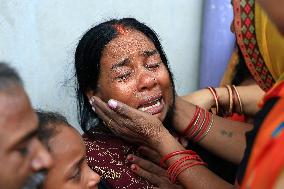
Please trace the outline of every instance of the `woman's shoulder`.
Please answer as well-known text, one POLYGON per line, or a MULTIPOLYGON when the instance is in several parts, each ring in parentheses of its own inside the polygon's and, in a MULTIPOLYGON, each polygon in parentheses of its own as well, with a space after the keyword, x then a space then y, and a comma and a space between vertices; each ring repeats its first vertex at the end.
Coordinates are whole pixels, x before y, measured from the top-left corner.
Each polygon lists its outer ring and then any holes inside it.
POLYGON ((96 130, 89 134, 83 134, 83 138, 87 148, 86 153, 89 166, 95 171, 100 174, 102 178, 106 183, 106 184, 112 188, 122 188, 125 186, 130 186, 126 188, 152 188, 152 186, 149 182, 142 178, 134 174, 130 169, 131 163, 126 160, 128 154, 137 154, 137 147, 119 138, 110 132, 106 132, 101 130, 96 130))
POLYGON ((101 150, 106 149, 104 150, 118 151, 116 150, 121 151, 125 153, 129 153, 129 151, 133 151, 135 147, 129 143, 123 140, 115 135, 110 131, 98 129, 97 130, 93 130, 91 133, 87 134, 86 133, 82 135, 84 141, 87 148, 87 150, 93 150, 91 151, 101 150))

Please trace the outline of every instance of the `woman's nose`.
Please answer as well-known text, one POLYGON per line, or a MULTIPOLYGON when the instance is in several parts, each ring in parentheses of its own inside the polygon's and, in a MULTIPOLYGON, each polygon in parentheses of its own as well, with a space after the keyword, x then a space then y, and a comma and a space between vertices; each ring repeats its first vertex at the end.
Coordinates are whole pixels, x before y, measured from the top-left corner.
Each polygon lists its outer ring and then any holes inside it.
POLYGON ((148 73, 150 72, 146 70, 144 71, 143 72, 139 74, 138 82, 138 86, 137 86, 139 91, 143 91, 152 89, 157 83, 157 81, 156 76, 152 73, 148 73))

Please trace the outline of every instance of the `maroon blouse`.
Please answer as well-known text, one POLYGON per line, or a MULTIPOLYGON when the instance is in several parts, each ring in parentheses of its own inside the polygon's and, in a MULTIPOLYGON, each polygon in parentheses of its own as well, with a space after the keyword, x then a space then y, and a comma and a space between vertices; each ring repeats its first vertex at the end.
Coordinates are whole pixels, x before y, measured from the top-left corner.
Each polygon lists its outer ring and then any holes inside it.
POLYGON ((146 189, 153 188, 153 185, 145 179, 136 175, 136 174, 131 171, 130 167, 131 163, 128 162, 126 158, 128 154, 137 154, 137 147, 136 147, 117 137, 113 134, 107 129, 100 127, 99 129, 95 129, 92 136, 84 134, 83 137, 87 150, 87 160, 90 167, 96 172, 100 175, 107 185, 111 188, 136 189, 146 189))

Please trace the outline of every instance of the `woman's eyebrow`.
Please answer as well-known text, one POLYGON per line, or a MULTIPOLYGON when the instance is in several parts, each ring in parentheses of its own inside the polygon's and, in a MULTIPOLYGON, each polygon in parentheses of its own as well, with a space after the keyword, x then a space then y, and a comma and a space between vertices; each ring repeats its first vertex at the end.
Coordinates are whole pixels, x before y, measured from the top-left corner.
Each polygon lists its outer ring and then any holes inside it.
POLYGON ((154 50, 147 50, 143 52, 143 55, 147 56, 148 57, 149 57, 155 54, 158 54, 158 52, 155 48, 154 50))
POLYGON ((111 70, 113 70, 119 67, 125 66, 126 65, 130 63, 129 59, 127 58, 119 62, 112 65, 111 70))

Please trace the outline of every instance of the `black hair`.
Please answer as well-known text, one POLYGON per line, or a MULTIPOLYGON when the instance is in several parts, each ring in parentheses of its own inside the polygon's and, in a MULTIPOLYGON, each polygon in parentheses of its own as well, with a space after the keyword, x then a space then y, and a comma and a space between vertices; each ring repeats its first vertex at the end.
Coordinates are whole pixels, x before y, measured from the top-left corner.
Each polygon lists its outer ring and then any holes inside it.
POLYGON ((39 126, 38 137, 39 139, 50 152, 49 141, 49 140, 57 134, 58 130, 58 128, 63 126, 70 127, 71 127, 66 118, 62 115, 60 113, 48 111, 39 110, 35 110, 39 120, 39 126))
POLYGON ((249 78, 251 78, 251 74, 247 67, 242 53, 240 48, 238 46, 238 53, 239 61, 235 68, 235 71, 234 76, 232 80, 231 84, 234 85, 238 86, 239 85, 245 80, 249 78))
MULTIPOLYGON (((100 60, 104 49, 107 44, 112 40, 118 36, 119 32, 115 26, 119 25, 125 28, 136 30, 141 32, 151 40, 154 44, 160 55, 162 61, 166 67, 169 73, 171 82, 173 89, 173 99, 175 95, 175 90, 174 85, 173 78, 172 74, 168 65, 168 61, 164 52, 161 44, 157 35, 153 30, 143 23, 140 22, 133 18, 123 18, 121 19, 113 19, 99 24, 93 27, 86 32, 80 40, 77 46, 75 54, 75 66, 76 88, 76 92, 78 112, 79 123, 82 129, 85 133, 89 133, 89 129, 95 125, 96 125, 102 122, 98 117, 96 113, 92 111, 91 106, 89 103, 89 100, 85 94, 89 90, 96 90, 99 76, 100 72, 100 60)), ((164 122, 170 122, 172 113, 168 113, 169 116, 167 116, 164 122)))
POLYGON ((7 64, 2 62, 0 62, 0 90, 6 89, 7 88, 13 85, 16 85, 23 86, 23 83, 19 75, 16 70, 11 67, 7 64))

